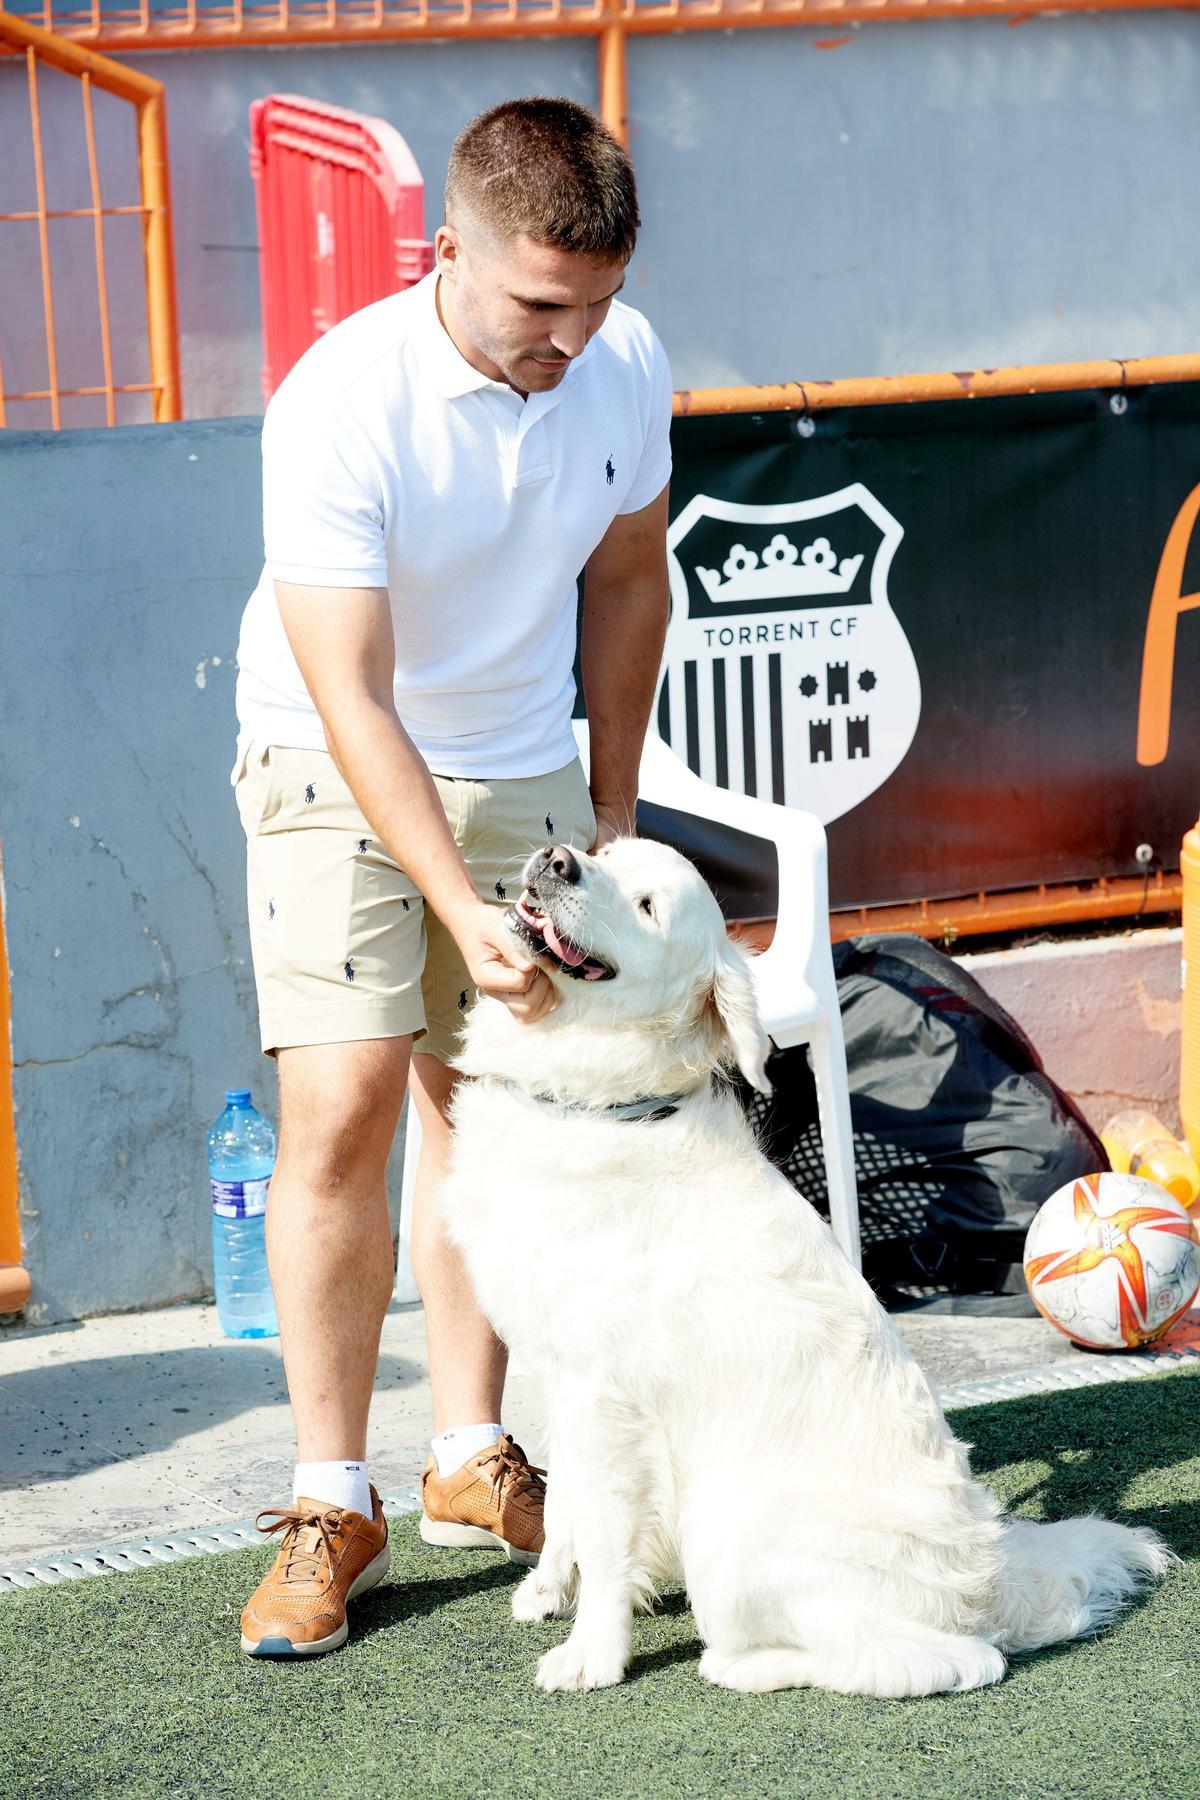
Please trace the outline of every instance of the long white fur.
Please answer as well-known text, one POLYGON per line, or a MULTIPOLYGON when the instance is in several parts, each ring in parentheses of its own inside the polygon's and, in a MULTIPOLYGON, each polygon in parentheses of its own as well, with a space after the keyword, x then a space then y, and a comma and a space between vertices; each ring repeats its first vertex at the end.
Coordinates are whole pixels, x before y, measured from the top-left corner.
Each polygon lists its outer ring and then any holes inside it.
POLYGON ((727 941, 717 904, 690 863, 664 847, 629 838, 582 862, 582 879, 551 902, 558 929, 619 967, 612 982, 558 981, 562 1003, 538 1025, 519 1024, 502 1005, 482 1000, 470 1016, 460 1067, 477 1079, 461 1084, 444 1214, 498 1334, 545 1380, 550 1442, 546 1548, 512 1602, 518 1619, 574 1614, 571 1634, 540 1661, 543 1688, 588 1689, 621 1681, 630 1658, 631 1616, 664 1580, 684 1578, 705 1647, 699 1671, 713 1682, 743 1691, 809 1684, 887 1698, 969 1688, 1000 1680, 1008 1654, 1094 1631, 1175 1559, 1156 1534, 1088 1517, 1045 1526, 1006 1518, 994 1496, 970 1477, 967 1454, 868 1286, 846 1261, 822 1219, 765 1160, 736 1100, 711 1077, 734 1062, 762 1089, 767 1047, 745 958, 727 941), (606 1104, 688 1090, 674 1118, 634 1123, 605 1117, 606 1104), (573 1102, 559 1111, 530 1103, 527 1092, 573 1102))

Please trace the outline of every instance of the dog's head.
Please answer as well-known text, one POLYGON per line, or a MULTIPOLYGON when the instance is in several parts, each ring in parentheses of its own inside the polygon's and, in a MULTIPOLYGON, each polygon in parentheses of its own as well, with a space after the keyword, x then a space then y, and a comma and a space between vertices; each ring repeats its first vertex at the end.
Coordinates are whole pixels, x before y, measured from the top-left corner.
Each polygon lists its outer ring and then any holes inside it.
POLYGON ((523 893, 506 915, 509 928, 560 989, 560 1005, 535 1026, 517 1024, 500 1005, 479 1006, 468 1030, 462 1066, 472 1073, 502 1073, 553 1093, 620 1098, 693 1085, 696 1076, 735 1064, 760 1091, 769 1091, 764 1064, 769 1045, 759 1017, 748 960, 728 939, 717 902, 694 866, 671 848, 645 839, 617 839, 594 856, 552 845, 532 856, 525 868, 523 893))

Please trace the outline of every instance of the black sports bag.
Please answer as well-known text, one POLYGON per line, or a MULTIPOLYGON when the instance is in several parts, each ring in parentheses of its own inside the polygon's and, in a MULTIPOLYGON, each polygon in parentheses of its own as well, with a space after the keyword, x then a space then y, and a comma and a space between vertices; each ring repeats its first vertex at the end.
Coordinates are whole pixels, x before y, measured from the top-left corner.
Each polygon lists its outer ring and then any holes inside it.
MULTIPOLYGON (((917 937, 880 935, 850 939, 833 950, 847 1054, 865 1275, 890 1310, 935 1307, 938 1311, 1033 1314, 1020 1265, 1025 1232, 1038 1208, 1063 1182, 1110 1166, 1099 1140, 1072 1101, 1050 1080, 1032 1043, 1013 1019, 957 963, 917 937)), ((768 1100, 745 1088, 745 1101, 760 1125, 767 1154, 814 1204, 828 1211, 814 1084, 805 1050, 775 1053, 768 1066, 775 1092, 768 1100)))

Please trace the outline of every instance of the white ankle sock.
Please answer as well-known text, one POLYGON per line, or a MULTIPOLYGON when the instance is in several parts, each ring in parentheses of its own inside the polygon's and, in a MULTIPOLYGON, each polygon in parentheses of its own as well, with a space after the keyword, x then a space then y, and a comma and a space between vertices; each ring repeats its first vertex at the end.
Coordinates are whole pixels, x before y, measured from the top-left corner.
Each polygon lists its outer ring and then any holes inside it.
POLYGON ((490 1422, 456 1427, 432 1439, 431 1446, 437 1463, 439 1475, 444 1478, 458 1470, 467 1460, 494 1444, 503 1431, 499 1422, 490 1422))
POLYGON ((372 1504, 365 1461, 333 1461, 298 1463, 295 1467, 293 1486, 294 1500, 302 1496, 372 1517, 372 1504))

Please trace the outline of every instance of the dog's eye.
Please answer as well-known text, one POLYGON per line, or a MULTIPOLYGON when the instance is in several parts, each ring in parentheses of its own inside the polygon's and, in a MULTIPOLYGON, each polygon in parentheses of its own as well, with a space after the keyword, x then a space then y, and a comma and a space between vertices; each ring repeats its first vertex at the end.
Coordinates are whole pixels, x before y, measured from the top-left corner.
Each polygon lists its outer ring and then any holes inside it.
POLYGON ((643 896, 639 902, 640 909, 652 917, 654 916, 652 899, 648 896, 643 896))

